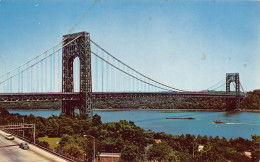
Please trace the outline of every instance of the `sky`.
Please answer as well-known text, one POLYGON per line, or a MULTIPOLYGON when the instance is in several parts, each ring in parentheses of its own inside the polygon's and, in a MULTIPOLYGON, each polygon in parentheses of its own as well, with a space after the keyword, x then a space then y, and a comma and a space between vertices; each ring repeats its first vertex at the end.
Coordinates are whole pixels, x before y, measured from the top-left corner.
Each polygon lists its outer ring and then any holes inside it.
POLYGON ((187 90, 200 90, 207 89, 221 80, 225 79, 226 73, 239 73, 241 82, 245 91, 251 91, 255 89, 260 89, 260 1, 249 1, 221 0, 205 1, 155 0, 97 0, 93 1, 88 0, 0 0, 0 75, 22 64, 61 41, 63 35, 70 33, 85 31, 89 32, 92 39, 112 54, 135 69, 158 81, 177 88, 187 90))

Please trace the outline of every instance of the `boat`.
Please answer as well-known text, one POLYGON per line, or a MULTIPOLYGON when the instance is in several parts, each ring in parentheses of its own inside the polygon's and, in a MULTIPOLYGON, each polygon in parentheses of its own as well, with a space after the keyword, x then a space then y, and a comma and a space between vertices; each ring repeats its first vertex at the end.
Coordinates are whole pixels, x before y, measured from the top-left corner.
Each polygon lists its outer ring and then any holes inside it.
POLYGON ((182 118, 178 117, 176 118, 165 118, 168 119, 196 119, 191 117, 182 118))
POLYGON ((217 120, 216 121, 212 121, 216 124, 221 124, 222 123, 223 124, 228 122, 224 122, 217 120))

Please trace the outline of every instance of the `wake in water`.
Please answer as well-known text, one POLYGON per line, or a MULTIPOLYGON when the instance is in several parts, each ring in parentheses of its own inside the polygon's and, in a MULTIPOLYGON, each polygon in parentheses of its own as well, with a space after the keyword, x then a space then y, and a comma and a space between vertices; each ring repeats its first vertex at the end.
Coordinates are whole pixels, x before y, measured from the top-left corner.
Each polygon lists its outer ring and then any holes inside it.
POLYGON ((228 124, 233 124, 246 125, 260 125, 260 124, 256 124, 248 123, 225 123, 228 124))
POLYGON ((226 124, 235 125, 233 124, 240 125, 260 125, 260 124, 256 124, 248 123, 230 123, 226 122, 222 123, 217 123, 211 122, 214 124, 226 124))
POLYGON ((246 123, 224 123, 227 124, 234 124, 245 125, 249 125, 246 123))

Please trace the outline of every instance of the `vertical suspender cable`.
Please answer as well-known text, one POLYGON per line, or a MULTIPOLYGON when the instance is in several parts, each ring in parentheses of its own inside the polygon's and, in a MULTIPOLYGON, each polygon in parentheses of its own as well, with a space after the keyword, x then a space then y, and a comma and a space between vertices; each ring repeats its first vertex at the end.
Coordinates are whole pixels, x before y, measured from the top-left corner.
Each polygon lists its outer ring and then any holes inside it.
POLYGON ((43 61, 41 61, 41 66, 40 73, 41 75, 40 76, 41 88, 41 92, 43 92, 43 74, 44 76, 43 71, 43 61))
MULTIPOLYGON (((10 92, 10 80, 11 79, 7 80, 7 92, 10 92)), ((9 78, 9 73, 7 73, 7 78, 9 78)))
POLYGON ((50 72, 49 76, 51 77, 49 79, 50 83, 49 81, 50 85, 50 92, 52 92, 52 56, 51 55, 50 60, 49 69, 50 67, 49 72, 50 72))
MULTIPOLYGON (((6 83, 7 85, 6 81, 3 86, 3 92, 6 93, 6 83)), ((5 80, 5 76, 3 79, 5 80)))
MULTIPOLYGON (((121 76, 121 84, 120 82, 122 89, 122 93, 124 90, 124 74, 120 72, 121 76)), ((124 70, 122 66, 122 68, 120 68, 121 64, 119 64, 119 68, 124 70)))
POLYGON ((21 73, 21 91, 23 94, 23 70, 21 73))
MULTIPOLYGON (((131 79, 132 89, 131 89, 133 93, 134 91, 134 78, 131 79)), ((132 70, 132 75, 134 75, 133 71, 132 70)))
POLYGON ((30 92, 30 88, 29 90, 30 84, 30 80, 29 82, 30 78, 30 73, 29 68, 28 70, 29 66, 29 63, 27 63, 27 70, 28 68, 27 72, 27 75, 26 79, 27 77, 26 81, 27 83, 26 92, 30 92))
MULTIPOLYGON (((114 78, 113 78, 115 85, 113 90, 115 93, 116 89, 116 82, 117 84, 116 79, 116 72, 117 70, 113 68, 114 70, 114 78)), ((113 64, 116 65, 115 60, 114 58, 113 60, 113 64)))
POLYGON ((10 93, 12 93, 12 76, 10 79, 10 93))
POLYGON ((58 64, 58 74, 57 72, 58 76, 57 75, 58 79, 57 81, 58 85, 58 92, 61 92, 61 88, 60 90, 61 86, 61 81, 60 74, 62 73, 60 65, 61 65, 61 51, 58 51, 58 62, 57 60, 58 64))
MULTIPOLYGON (((36 86, 35 89, 36 87, 36 92, 39 92, 39 81, 40 83, 39 76, 39 64, 36 65, 36 71, 35 69, 36 75, 36 79, 35 80, 36 86)), ((38 57, 36 57, 36 62, 38 62, 38 57)))
MULTIPOLYGON (((104 68, 104 62, 102 62, 101 65, 101 72, 102 78, 101 76, 102 86, 102 92, 104 92, 104 70, 103 72, 104 68)), ((102 59, 104 55, 104 54, 102 51, 102 59)))
MULTIPOLYGON (((48 59, 45 59, 45 74, 44 72, 45 78, 45 91, 47 92, 48 91, 47 84, 47 65, 48 59)), ((45 52, 45 58, 47 58, 47 52, 45 52)))
MULTIPOLYGON (((131 76, 128 80, 129 88, 128 87, 129 90, 127 91, 131 91, 131 81, 132 77, 131 76)), ((126 72, 130 73, 128 68, 127 67, 128 71, 126 72)))
POLYGON ((31 67, 30 81, 30 90, 31 88, 30 92, 33 92, 33 68, 31 67))
MULTIPOLYGON (((56 54, 55 54, 51 57, 53 57, 53 92, 56 92, 56 81, 55 83, 56 78, 55 80, 56 74, 55 76, 56 72, 56 67, 55 58, 56 54)), ((55 52, 55 48, 53 48, 53 52, 55 52)))
POLYGON ((18 77, 17 75, 18 83, 18 93, 20 93, 20 66, 18 69, 18 77))
MULTIPOLYGON (((95 57, 95 90, 98 91, 98 74, 99 76, 98 67, 98 59, 99 58, 95 57)), ((98 47, 97 49, 97 54, 98 52, 98 47)))
MULTIPOLYGON (((107 84, 107 90, 109 93, 110 89, 110 83, 109 76, 110 78, 109 71, 109 66, 106 62, 106 74, 107 74, 106 78, 107 82, 106 80, 107 84)), ((107 54, 107 60, 109 63, 109 57, 107 54)))

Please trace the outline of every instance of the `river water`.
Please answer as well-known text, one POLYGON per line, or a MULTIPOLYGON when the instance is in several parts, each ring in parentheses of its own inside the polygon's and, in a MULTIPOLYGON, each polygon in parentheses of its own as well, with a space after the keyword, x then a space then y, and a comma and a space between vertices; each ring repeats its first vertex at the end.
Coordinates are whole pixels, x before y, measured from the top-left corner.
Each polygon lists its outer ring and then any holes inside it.
MULTIPOLYGON (((256 134, 260 135, 260 112, 218 112, 196 111, 189 111, 167 110, 133 110, 115 111, 99 110, 95 110, 94 114, 96 113, 101 116, 103 122, 116 122, 120 120, 131 120, 137 125, 146 130, 150 129, 156 132, 163 132, 175 135, 188 134, 213 136, 213 137, 217 136, 221 137, 232 138, 242 137, 244 138, 251 139, 251 134, 256 134), (172 117, 190 117, 195 118, 194 120, 182 119, 165 119, 172 117), (212 122, 218 120, 228 123, 224 124, 216 124, 212 122)), ((36 116, 48 117, 52 115, 59 115, 61 111, 59 110, 9 110, 10 113, 18 113, 22 115, 27 115, 32 114, 36 116)))

